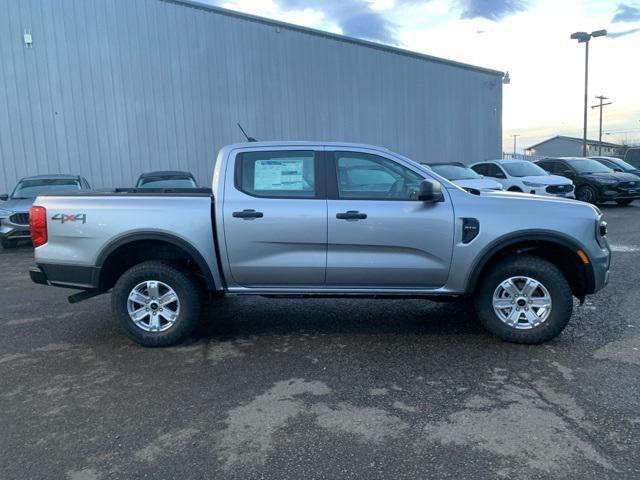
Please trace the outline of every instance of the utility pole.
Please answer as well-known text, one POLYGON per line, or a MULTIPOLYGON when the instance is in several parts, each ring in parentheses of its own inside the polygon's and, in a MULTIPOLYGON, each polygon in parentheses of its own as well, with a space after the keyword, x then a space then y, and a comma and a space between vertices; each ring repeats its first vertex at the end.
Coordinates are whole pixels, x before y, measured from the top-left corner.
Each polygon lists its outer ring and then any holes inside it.
POLYGON ((516 153, 516 141, 518 136, 520 136, 520 134, 512 134, 513 140, 513 154, 515 157, 516 153))
POLYGON ((591 106, 592 109, 599 108, 599 138, 598 155, 602 155, 602 129, 603 111, 603 107, 607 105, 611 105, 613 102, 603 103, 604 100, 609 100, 609 98, 601 95, 594 98, 599 99, 599 104, 591 106))
POLYGON ((584 91, 584 104, 583 127, 583 157, 587 157, 587 122, 588 82, 589 60, 589 42, 593 37, 607 36, 607 31, 603 29, 589 33, 585 32, 576 32, 571 35, 570 38, 578 41, 578 43, 585 43, 585 71, 584 82, 585 86, 584 91))

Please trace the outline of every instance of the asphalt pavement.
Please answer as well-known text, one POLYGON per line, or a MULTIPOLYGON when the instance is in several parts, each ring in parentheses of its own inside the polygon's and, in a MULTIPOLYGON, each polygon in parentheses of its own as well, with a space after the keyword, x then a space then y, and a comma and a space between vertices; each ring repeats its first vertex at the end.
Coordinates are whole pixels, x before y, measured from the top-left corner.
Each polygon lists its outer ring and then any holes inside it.
POLYGON ((614 251, 610 285, 578 308, 563 335, 540 347, 506 344, 486 334, 464 307, 418 300, 373 300, 225 298, 206 307, 202 325, 186 343, 166 349, 145 349, 127 340, 111 317, 108 294, 71 306, 65 299, 71 291, 31 284, 27 272, 33 257, 32 249, 0 250, 0 479, 110 479, 114 478, 191 479, 269 479, 540 478, 621 479, 640 478, 640 201, 629 207, 603 206, 614 251))

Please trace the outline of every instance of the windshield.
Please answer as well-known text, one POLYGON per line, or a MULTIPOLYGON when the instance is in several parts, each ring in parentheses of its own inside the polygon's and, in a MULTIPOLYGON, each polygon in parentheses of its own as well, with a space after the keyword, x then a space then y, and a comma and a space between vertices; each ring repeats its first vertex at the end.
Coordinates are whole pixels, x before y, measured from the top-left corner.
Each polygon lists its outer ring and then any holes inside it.
POLYGON ((548 176, 549 174, 539 166, 527 161, 522 161, 520 162, 513 162, 505 163, 501 164, 510 176, 514 177, 537 176, 548 176))
POLYGON ((469 168, 457 165, 432 165, 431 167, 433 171, 442 176, 450 180, 482 179, 482 176, 477 173, 469 168))
POLYGON ((566 160, 577 172, 581 174, 588 173, 610 173, 614 171, 612 169, 595 160, 591 159, 578 159, 574 160, 566 160))
POLYGON ((32 199, 41 194, 58 191, 63 191, 80 190, 81 188, 79 181, 71 179, 38 179, 36 180, 24 180, 19 182, 11 196, 12 199, 32 199))
POLYGON ((160 176, 156 177, 145 177, 140 179, 137 186, 143 188, 193 188, 197 187, 196 183, 191 177, 185 176, 178 177, 176 176, 168 177, 170 176, 160 176))

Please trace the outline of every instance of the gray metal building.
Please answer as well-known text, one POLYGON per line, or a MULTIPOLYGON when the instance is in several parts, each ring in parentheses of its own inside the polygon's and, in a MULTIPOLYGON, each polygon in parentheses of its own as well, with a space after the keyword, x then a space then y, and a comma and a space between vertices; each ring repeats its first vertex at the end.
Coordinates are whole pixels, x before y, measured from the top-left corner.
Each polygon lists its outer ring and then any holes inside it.
MULTIPOLYGON (((529 155, 540 157, 540 156, 559 157, 582 157, 583 153, 583 139, 581 138, 558 135, 526 148, 525 152, 529 155)), ((624 157, 625 147, 618 144, 607 142, 600 142, 596 140, 587 140, 587 156, 594 156, 598 155, 607 156, 624 157)))
POLYGON ((49 173, 80 173, 96 187, 131 185, 141 172, 162 169, 190 169, 203 184, 209 184, 216 152, 221 145, 244 140, 235 123, 240 122, 251 135, 263 140, 293 139, 351 141, 382 145, 420 161, 474 161, 501 156, 502 73, 367 42, 184 1, 164 0, 0 0, 0 190, 8 191, 21 176, 49 173))

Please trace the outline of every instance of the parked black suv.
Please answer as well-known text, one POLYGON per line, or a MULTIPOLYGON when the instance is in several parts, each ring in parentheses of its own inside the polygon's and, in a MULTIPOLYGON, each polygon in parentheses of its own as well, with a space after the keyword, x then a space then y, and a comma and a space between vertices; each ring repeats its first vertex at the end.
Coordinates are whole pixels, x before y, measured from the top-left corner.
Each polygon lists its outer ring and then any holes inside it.
POLYGON ((540 160, 535 162, 541 167, 553 174, 564 176, 572 180, 576 188, 575 193, 577 199, 594 204, 609 201, 614 201, 621 205, 628 205, 635 199, 640 199, 640 180, 634 175, 627 173, 617 172, 593 159, 577 157, 564 157, 560 158, 552 158, 540 160))

